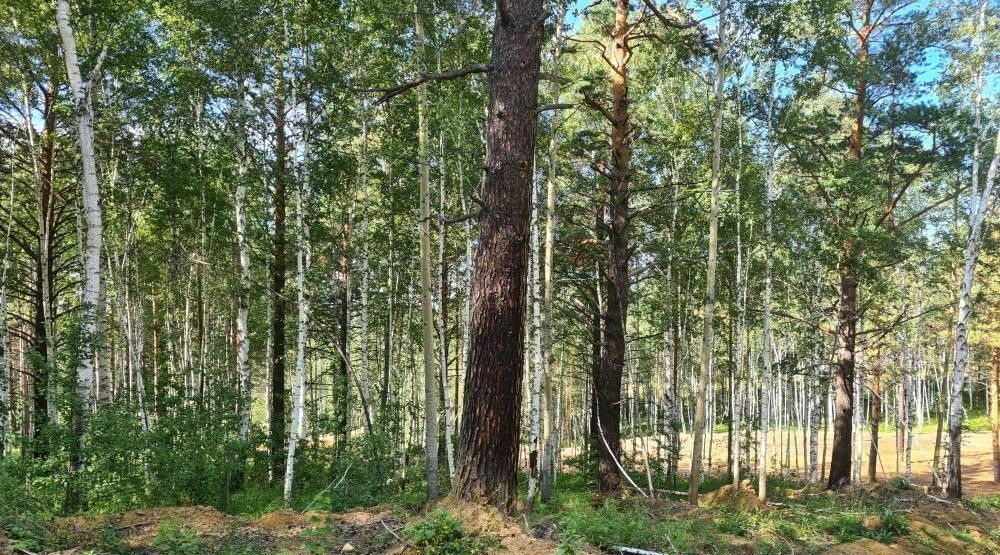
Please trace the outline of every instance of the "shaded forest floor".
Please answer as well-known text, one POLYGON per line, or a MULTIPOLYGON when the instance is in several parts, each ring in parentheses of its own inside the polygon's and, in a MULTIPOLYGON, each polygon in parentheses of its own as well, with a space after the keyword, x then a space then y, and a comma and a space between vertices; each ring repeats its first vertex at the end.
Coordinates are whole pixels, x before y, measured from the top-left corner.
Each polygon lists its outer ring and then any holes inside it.
POLYGON ((429 511, 411 512, 402 507, 382 506, 337 513, 279 510, 255 519, 224 514, 211 507, 151 508, 106 515, 75 516, 42 523, 21 523, 45 531, 46 545, 29 545, 0 538, 0 553, 56 553, 80 555, 90 553, 220 554, 224 555, 324 553, 455 554, 508 553, 530 555, 556 553, 621 553, 620 546, 662 553, 714 553, 953 554, 1000 552, 1000 496, 974 498, 957 504, 907 488, 900 482, 853 488, 837 494, 810 488, 777 487, 766 505, 760 503, 749 486, 739 491, 727 485, 702 495, 703 506, 696 508, 680 501, 635 497, 608 500, 594 494, 586 476, 564 474, 551 502, 539 505, 534 513, 507 520, 489 509, 445 499, 429 511))
MULTIPOLYGON (((233 515, 205 506, 148 508, 111 513, 54 518, 25 514, 0 518, 0 553, 38 554, 145 553, 164 555, 227 555, 329 553, 362 553, 464 555, 503 553, 525 554, 620 553, 619 546, 659 553, 874 553, 929 554, 1000 553, 1000 486, 992 482, 990 434, 983 432, 966 433, 962 457, 967 499, 960 503, 944 500, 919 486, 930 483, 929 459, 933 449, 933 431, 917 432, 913 460, 914 486, 895 477, 894 433, 883 433, 879 484, 865 484, 836 494, 798 482, 793 448, 792 469, 784 475, 777 469, 769 482, 768 503, 760 503, 749 483, 737 490, 729 486, 717 462, 725 460, 725 432, 715 434, 713 472, 702 485, 701 507, 694 508, 675 496, 650 500, 631 490, 620 500, 597 495, 585 461, 566 456, 551 501, 538 503, 532 513, 507 519, 488 509, 447 499, 427 508, 413 492, 423 487, 417 483, 384 487, 381 495, 360 503, 378 505, 356 509, 345 503, 367 475, 337 471, 348 479, 324 497, 311 493, 296 507, 331 507, 334 492, 340 500, 338 512, 280 510, 280 491, 245 492, 255 503, 233 503, 233 515)), ((629 460, 633 477, 643 486, 646 480, 641 461, 629 460)), ((666 490, 685 491, 687 485, 681 480, 655 485, 666 490)))

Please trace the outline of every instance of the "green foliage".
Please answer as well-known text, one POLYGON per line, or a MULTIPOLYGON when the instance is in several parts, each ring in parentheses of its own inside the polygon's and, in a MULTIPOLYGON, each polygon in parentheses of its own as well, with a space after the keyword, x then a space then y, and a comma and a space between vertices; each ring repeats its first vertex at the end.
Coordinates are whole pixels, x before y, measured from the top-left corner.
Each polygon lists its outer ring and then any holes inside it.
POLYGON ((350 439, 339 455, 328 467, 328 452, 322 450, 310 452, 301 464, 306 474, 310 473, 310 460, 315 462, 312 473, 317 481, 314 485, 316 490, 329 486, 324 492, 329 510, 336 512, 359 506, 370 506, 387 502, 403 505, 413 505, 423 502, 425 495, 423 463, 424 459, 422 450, 413 450, 409 455, 410 464, 405 480, 394 459, 393 439, 389 434, 377 433, 350 439), (349 483, 351 487, 345 487, 345 483, 349 483))
POLYGON ((650 549, 668 549, 684 551, 694 550, 710 539, 710 532, 702 523, 695 521, 662 520, 654 518, 646 507, 614 500, 608 500, 599 508, 586 507, 567 514, 561 521, 561 528, 568 533, 584 538, 588 542, 603 548, 610 548, 621 545, 650 549))
POLYGON ((851 542, 863 538, 869 538, 885 543, 891 543, 897 537, 906 533, 908 523, 891 508, 887 508, 875 515, 880 517, 879 525, 873 529, 869 529, 864 526, 865 519, 873 515, 869 513, 845 511, 825 523, 825 531, 831 534, 841 543, 851 542))
POLYGON ((159 526, 157 535, 151 541, 152 545, 163 555, 198 555, 207 553, 207 547, 204 541, 199 538, 195 532, 185 527, 176 519, 168 519, 159 526))
POLYGON ((567 530, 562 536, 559 547, 557 551, 557 555, 576 555, 582 551, 582 545, 583 539, 581 535, 574 530, 567 530))
POLYGON ((427 518, 406 526, 405 532, 410 541, 424 553, 428 555, 470 555, 485 554, 493 547, 499 545, 499 538, 492 535, 468 535, 461 520, 442 510, 436 510, 427 518))
MULTIPOLYGON (((327 517, 322 524, 304 530, 300 535, 304 540, 304 548, 309 552, 317 555, 337 551, 343 542, 341 539, 341 528, 334 519, 327 517)), ((319 522, 318 517, 313 517, 312 521, 313 525, 319 522)))
POLYGON ((989 496, 977 496, 965 498, 963 502, 965 505, 977 511, 1000 511, 1000 494, 989 496))

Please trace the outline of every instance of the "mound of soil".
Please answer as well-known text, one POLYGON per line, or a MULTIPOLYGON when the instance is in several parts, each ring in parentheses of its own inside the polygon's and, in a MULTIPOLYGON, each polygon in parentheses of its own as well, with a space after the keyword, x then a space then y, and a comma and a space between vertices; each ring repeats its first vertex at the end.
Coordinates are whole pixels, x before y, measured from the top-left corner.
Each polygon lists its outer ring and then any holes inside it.
POLYGON ((707 506, 713 506, 724 505, 736 508, 742 510, 764 507, 765 503, 760 500, 749 480, 742 480, 738 489, 731 484, 728 484, 710 492, 700 496, 700 502, 707 506))
POLYGON ((912 552, 897 545, 888 545, 880 543, 874 540, 865 538, 857 541, 838 545, 823 552, 828 555, 906 555, 912 552))
POLYGON ((502 514, 495 507, 465 501, 449 496, 438 503, 436 507, 444 510, 463 521, 469 533, 495 535, 500 538, 501 544, 494 552, 508 554, 531 555, 549 555, 558 550, 559 544, 554 541, 533 536, 515 522, 502 514))
POLYGON ((212 535, 236 525, 237 521, 233 517, 226 515, 211 507, 200 506, 190 507, 170 507, 142 509, 101 516, 79 516, 57 519, 56 524, 59 529, 71 536, 89 537, 109 527, 129 537, 132 545, 145 545, 158 531, 159 526, 169 520, 175 520, 185 527, 200 535, 212 535))

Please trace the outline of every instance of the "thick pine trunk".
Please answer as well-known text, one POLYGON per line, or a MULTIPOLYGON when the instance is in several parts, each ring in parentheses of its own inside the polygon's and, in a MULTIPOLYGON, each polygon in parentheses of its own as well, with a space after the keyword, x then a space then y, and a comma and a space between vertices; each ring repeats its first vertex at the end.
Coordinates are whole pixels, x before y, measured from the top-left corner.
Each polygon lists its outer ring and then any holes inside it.
MULTIPOLYGON (((837 489, 851 482, 853 417, 855 407, 854 389, 856 342, 856 329, 858 314, 859 257, 857 239, 850 235, 843 241, 839 266, 840 288, 840 303, 838 312, 836 361, 837 367, 833 375, 835 391, 834 434, 828 488, 837 489)), ((849 140, 849 158, 858 170, 862 160, 864 122, 867 98, 867 81, 863 77, 855 85, 855 113, 849 140)), ((858 32, 858 64, 863 70, 867 65, 869 54, 869 38, 872 28, 870 20, 873 0, 863 0, 861 7, 861 26, 858 32)))
POLYGON ((883 403, 882 397, 883 393, 881 385, 881 369, 875 366, 872 370, 871 380, 872 378, 870 409, 870 437, 868 465, 868 481, 874 484, 877 480, 877 469, 879 458, 879 428, 883 403))
POLYGON ((837 489, 849 484, 851 480, 852 454, 852 428, 854 413, 854 382, 855 366, 858 280, 854 268, 853 240, 845 244, 840 270, 840 304, 838 314, 836 364, 833 375, 833 381, 835 393, 834 414, 834 433, 828 481, 828 488, 837 489))
POLYGON ((607 58, 611 65, 611 164, 609 169, 608 210, 608 259, 603 278, 607 297, 603 319, 604 345, 600 370, 594 379, 597 403, 598 431, 598 477, 600 489, 605 492, 617 492, 621 486, 620 463, 621 389, 625 360, 627 319, 630 281, 629 268, 631 253, 629 242, 629 221, 631 137, 632 128, 629 120, 628 63, 630 52, 627 44, 629 3, 625 0, 618 0, 607 58))
POLYGON ((524 349, 523 348, 529 227, 541 42, 544 19, 541 0, 507 0, 505 13, 495 19, 488 86, 490 99, 487 126, 487 161, 478 244, 473 275, 473 293, 469 361, 466 376, 458 467, 454 491, 462 498, 488 502, 509 513, 517 496, 517 471, 524 349))

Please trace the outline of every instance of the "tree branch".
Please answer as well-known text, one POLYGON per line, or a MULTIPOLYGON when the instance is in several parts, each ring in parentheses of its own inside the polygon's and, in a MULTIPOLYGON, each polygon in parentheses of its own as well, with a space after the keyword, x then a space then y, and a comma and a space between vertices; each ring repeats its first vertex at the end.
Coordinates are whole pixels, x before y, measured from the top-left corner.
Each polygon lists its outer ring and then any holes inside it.
POLYGON ((926 207, 918 211, 902 221, 892 226, 890 231, 893 232, 909 224, 945 203, 956 198, 960 193, 964 191, 966 187, 964 186, 957 191, 942 198, 926 207))
POLYGON ((487 64, 477 64, 455 70, 446 72, 435 72, 418 74, 414 79, 388 88, 378 88, 360 89, 359 92, 379 92, 384 94, 377 100, 377 104, 383 103, 407 91, 425 83, 433 81, 439 81, 452 80, 473 74, 490 72, 491 67, 487 64))
POLYGON ((676 21, 665 16, 652 0, 643 0, 644 3, 660 21, 661 23, 670 28, 679 29, 683 30, 692 28, 698 25, 698 21, 694 21, 683 23, 676 21))
POLYGON ((574 103, 554 103, 552 104, 547 104, 539 106, 535 111, 539 113, 546 111, 550 111, 575 108, 578 105, 574 103))

